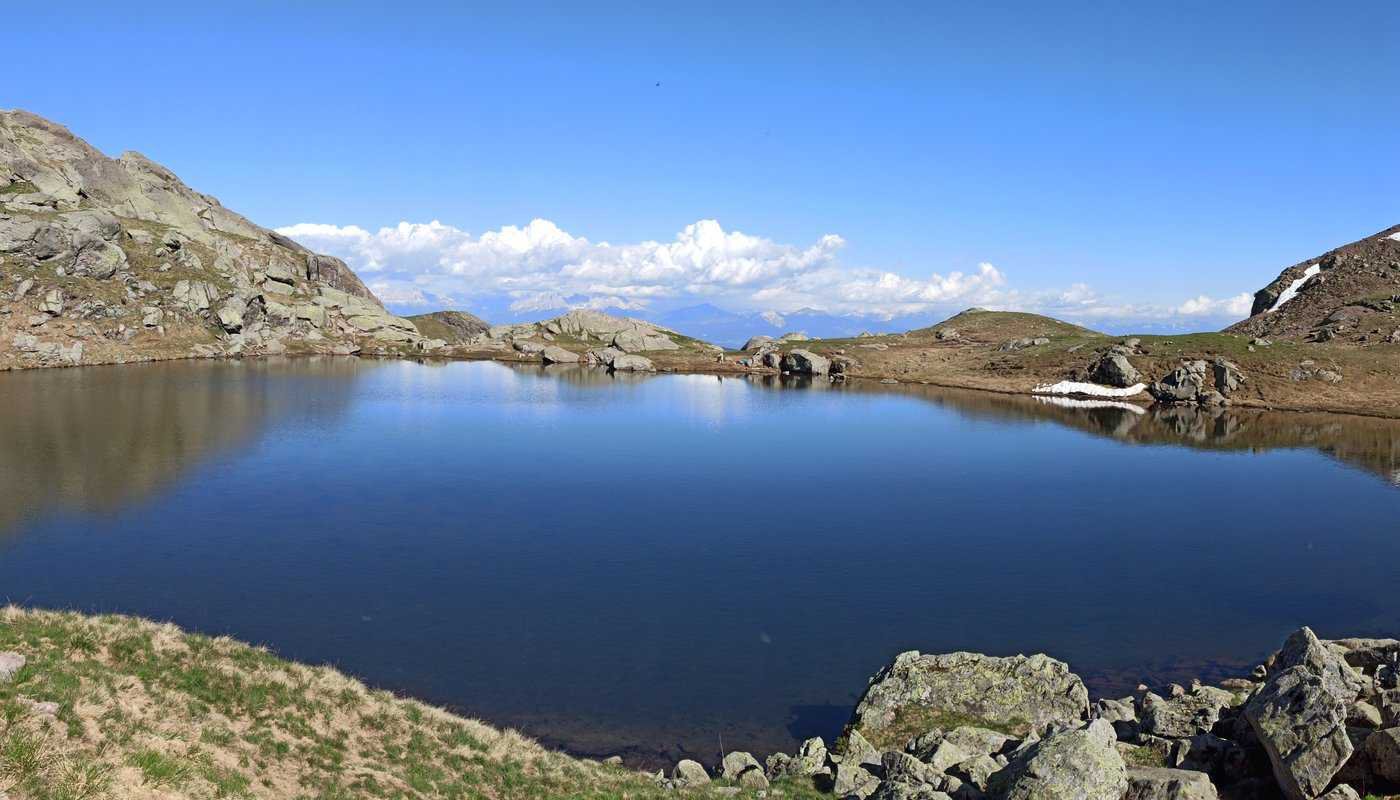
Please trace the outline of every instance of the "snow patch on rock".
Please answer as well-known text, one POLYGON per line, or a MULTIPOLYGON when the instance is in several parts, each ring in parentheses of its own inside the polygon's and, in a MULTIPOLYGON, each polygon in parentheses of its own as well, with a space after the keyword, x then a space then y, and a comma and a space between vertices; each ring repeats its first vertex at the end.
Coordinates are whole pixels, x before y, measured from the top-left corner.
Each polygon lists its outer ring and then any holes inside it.
POLYGON ((1304 272, 1303 276, 1293 281, 1285 291, 1281 293, 1272 307, 1268 309, 1268 312, 1273 312, 1289 301, 1296 297, 1303 286, 1313 277, 1320 273, 1321 267, 1318 263, 1308 267, 1304 272))

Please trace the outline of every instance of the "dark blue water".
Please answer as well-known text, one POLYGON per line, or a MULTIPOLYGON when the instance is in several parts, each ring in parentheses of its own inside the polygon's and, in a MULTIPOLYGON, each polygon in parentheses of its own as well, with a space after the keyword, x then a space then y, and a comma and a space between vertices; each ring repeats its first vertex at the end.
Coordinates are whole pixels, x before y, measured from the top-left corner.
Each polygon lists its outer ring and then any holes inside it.
POLYGON ((1068 409, 1002 396, 881 385, 838 388, 698 376, 610 377, 594 370, 334 360, 137 366, 0 374, 0 598, 29 605, 133 613, 268 645, 289 658, 336 665, 378 686, 413 694, 582 753, 626 752, 640 758, 712 753, 718 742, 762 752, 838 728, 871 673, 900 649, 1053 653, 1102 690, 1245 668, 1300 623, 1334 635, 1400 632, 1400 565, 1400 430, 1395 423, 1323 415, 1159 413, 1068 409))

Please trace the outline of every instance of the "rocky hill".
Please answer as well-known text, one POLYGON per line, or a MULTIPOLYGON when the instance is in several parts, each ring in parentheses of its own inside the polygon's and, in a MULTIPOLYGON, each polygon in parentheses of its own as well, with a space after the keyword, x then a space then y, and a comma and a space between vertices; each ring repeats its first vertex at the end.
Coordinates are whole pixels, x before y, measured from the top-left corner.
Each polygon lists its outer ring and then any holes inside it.
POLYGON ((1400 225, 1286 268, 1275 280, 1256 293, 1250 317, 1226 330, 1255 337, 1285 337, 1321 342, 1334 340, 1362 344, 1400 341, 1400 225))
POLYGON ((0 369, 122 362, 176 358, 295 353, 414 352, 435 346, 408 321, 390 314, 341 260, 315 253, 223 207, 216 198, 188 188, 170 171, 134 151, 110 159, 62 126, 23 111, 0 112, 0 369))
POLYGON ((692 370, 723 368, 723 349, 644 320, 616 316, 595 310, 575 309, 563 315, 539 322, 490 326, 481 331, 482 321, 472 315, 451 311, 437 312, 411 318, 423 335, 444 338, 449 332, 452 336, 442 353, 453 357, 537 361, 547 364, 583 364, 608 368, 615 371, 651 372, 659 369, 692 370))
POLYGON ((476 316, 467 312, 447 310, 407 317, 424 336, 442 340, 448 344, 463 344, 490 330, 490 324, 476 316))

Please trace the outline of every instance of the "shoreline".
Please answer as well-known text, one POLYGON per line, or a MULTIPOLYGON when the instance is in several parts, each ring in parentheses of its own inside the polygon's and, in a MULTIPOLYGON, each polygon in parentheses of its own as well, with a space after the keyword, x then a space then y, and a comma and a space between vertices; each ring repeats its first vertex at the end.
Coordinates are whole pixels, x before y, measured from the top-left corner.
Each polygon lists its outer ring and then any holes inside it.
MULTIPOLYGON (((87 367, 111 367, 185 361, 227 362, 314 358, 349 358, 379 361, 409 361, 421 363, 490 362, 520 366, 593 368, 605 370, 609 367, 577 364, 550 365, 534 359, 502 357, 477 353, 447 355, 382 353, 343 354, 339 353, 290 352, 277 354, 203 355, 191 353, 177 354, 147 354, 129 359, 85 362, 77 364, 62 363, 0 366, 0 374, 50 370, 63 370, 87 367)), ((900 385, 921 386, 1015 397, 1079 399, 1077 395, 1036 393, 1030 390, 989 386, 982 382, 900 377, 884 373, 848 375, 832 383, 847 382, 869 385, 900 385)), ((1304 414, 1324 414, 1382 420, 1400 420, 1400 409, 1370 409, 1324 404, 1300 404, 1241 397, 1233 400, 1228 408, 1304 414)), ((707 375, 722 377, 784 377, 813 380, 812 376, 787 373, 775 368, 735 366, 726 370, 704 365, 658 366, 654 374, 707 375)), ((1146 409, 1156 406, 1167 407, 1172 405, 1159 403, 1144 393, 1140 395, 1113 398, 1114 402, 1127 403, 1146 409)), ((743 351, 726 351, 726 354, 740 355, 743 351)), ((1105 398, 1083 397, 1089 400, 1101 400, 1105 398)))

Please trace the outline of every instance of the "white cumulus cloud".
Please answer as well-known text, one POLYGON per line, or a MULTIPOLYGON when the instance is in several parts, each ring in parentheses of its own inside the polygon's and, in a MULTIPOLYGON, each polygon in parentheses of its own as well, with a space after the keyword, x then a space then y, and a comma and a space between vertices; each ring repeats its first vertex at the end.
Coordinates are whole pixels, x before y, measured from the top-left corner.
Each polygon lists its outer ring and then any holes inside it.
POLYGON ((523 317, 573 307, 642 312, 661 301, 671 306, 695 302, 712 302, 735 311, 767 312, 775 317, 806 308, 834 314, 861 314, 886 318, 976 305, 1002 309, 1033 311, 1076 320, 1199 320, 1246 316, 1253 298, 1247 293, 1219 300, 1202 294, 1177 305, 1123 302, 1103 297, 1092 287, 1078 282, 1065 288, 1027 291, 1011 288, 1006 275, 994 264, 914 276, 873 268, 847 266, 838 259, 846 240, 830 233, 802 246, 724 228, 717 220, 700 220, 681 229, 669 240, 616 244, 575 235, 544 219, 535 219, 522 226, 510 225, 477 234, 435 220, 425 223, 403 222, 373 231, 354 225, 302 223, 277 230, 315 250, 343 257, 387 304, 406 308, 491 306, 523 317))

